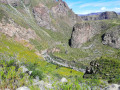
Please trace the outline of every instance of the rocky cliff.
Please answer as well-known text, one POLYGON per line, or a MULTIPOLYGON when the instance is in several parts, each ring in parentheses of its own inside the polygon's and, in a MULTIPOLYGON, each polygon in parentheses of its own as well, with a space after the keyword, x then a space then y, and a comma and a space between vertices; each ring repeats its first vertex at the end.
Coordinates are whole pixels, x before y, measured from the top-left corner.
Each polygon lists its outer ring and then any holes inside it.
POLYGON ((73 30, 71 38, 71 47, 76 48, 80 48, 82 44, 87 42, 88 41, 93 37, 98 34, 103 30, 109 27, 106 23, 99 21, 95 21, 97 22, 86 22, 78 24, 76 24, 73 28, 73 30))
MULTIPOLYGON (((14 9, 16 9, 16 7, 25 7, 25 9, 27 12, 28 14, 28 12, 33 15, 36 22, 40 27, 43 27, 50 30, 55 31, 59 31, 64 28, 60 27, 63 25, 62 23, 66 24, 66 26, 69 25, 67 26, 72 27, 76 22, 80 22, 83 20, 71 10, 66 3, 67 2, 65 2, 61 0, 55 1, 57 0, 43 1, 45 2, 41 1, 36 1, 34 2, 30 0, 0 0, 0 2, 5 4, 8 5, 15 7, 14 9), (32 12, 30 11, 31 9, 32 11, 32 12)), ((23 14, 24 11, 20 9, 19 8, 19 12, 22 12, 23 14)))
POLYGON ((50 9, 49 11, 48 7, 44 6, 46 5, 40 4, 39 5, 33 8, 33 14, 35 18, 35 20, 36 20, 38 25, 42 27, 45 27, 46 29, 50 29, 55 31, 55 29, 52 25, 51 22, 50 13, 50 9))
POLYGON ((33 8, 33 13, 38 25, 42 27, 45 27, 46 29, 50 29, 54 31, 62 29, 61 24, 62 23, 60 22, 65 23, 71 27, 77 22, 81 22, 82 20, 80 17, 75 14, 74 13, 68 6, 64 1, 60 0, 56 1, 53 1, 53 6, 50 7, 50 8, 46 6, 42 3, 40 3, 40 4, 33 8))
POLYGON ((116 26, 107 31, 102 37, 102 42, 104 45, 108 45, 114 48, 120 48, 120 25, 116 26))
POLYGON ((98 15, 93 15, 95 16, 92 15, 90 16, 81 16, 82 19, 86 21, 91 21, 92 19, 92 21, 96 20, 100 20, 98 19, 98 15))

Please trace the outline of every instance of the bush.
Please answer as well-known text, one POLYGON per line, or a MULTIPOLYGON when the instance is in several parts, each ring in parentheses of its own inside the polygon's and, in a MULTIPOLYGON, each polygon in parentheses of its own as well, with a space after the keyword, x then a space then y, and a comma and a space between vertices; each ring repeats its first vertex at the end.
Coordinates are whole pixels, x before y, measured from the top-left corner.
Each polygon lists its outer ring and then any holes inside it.
POLYGON ((42 80, 43 76, 43 72, 39 70, 34 70, 31 75, 31 78, 36 78, 36 76, 39 76, 39 79, 42 80))
POLYGON ((28 74, 22 73, 21 67, 20 69, 18 64, 16 64, 15 60, 10 60, 8 61, 4 60, 0 60, 0 78, 1 80, 0 85, 0 89, 4 90, 6 88, 10 88, 8 89, 14 90, 18 87, 20 87, 24 85, 28 85, 29 83, 29 81, 27 77, 29 77, 28 74))

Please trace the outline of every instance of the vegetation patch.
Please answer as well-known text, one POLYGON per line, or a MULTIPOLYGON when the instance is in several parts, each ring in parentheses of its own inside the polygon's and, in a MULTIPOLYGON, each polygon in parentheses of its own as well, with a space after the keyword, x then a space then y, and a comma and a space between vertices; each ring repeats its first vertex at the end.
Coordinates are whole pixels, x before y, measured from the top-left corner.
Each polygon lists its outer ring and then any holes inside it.
POLYGON ((120 66, 120 60, 115 58, 103 57, 100 58, 100 59, 93 61, 90 63, 91 67, 91 71, 93 72, 88 74, 87 72, 84 76, 84 77, 89 78, 100 79, 104 79, 108 80, 109 83, 119 83, 120 81, 120 76, 119 78, 120 74, 120 68, 119 70, 120 66))

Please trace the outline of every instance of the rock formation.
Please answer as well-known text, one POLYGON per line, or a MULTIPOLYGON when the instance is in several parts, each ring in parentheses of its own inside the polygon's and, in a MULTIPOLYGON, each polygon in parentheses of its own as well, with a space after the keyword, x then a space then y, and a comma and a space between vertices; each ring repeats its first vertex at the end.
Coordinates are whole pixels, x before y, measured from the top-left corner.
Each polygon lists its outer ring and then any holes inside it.
POLYGON ((104 88, 103 90, 120 90, 120 85, 116 84, 111 84, 113 85, 109 85, 109 86, 104 88))
POLYGON ((19 41, 24 40, 28 42, 29 42, 29 39, 35 39, 37 36, 35 32, 36 31, 34 31, 30 29, 26 29, 20 26, 18 26, 13 24, 5 23, 7 24, 0 23, 0 32, 1 32, 10 37, 14 37, 15 39, 15 40, 19 41))
POLYGON ((95 16, 81 16, 82 19, 86 21, 91 21, 92 19, 92 21, 96 20, 100 20, 98 19, 98 15, 93 15, 95 16))
POLYGON ((49 8, 43 4, 41 3, 37 6, 33 8, 33 14, 37 23, 40 27, 44 27, 44 28, 53 30, 54 31, 58 30, 58 26, 60 30, 62 27, 60 26, 64 24, 60 24, 62 23, 60 22, 68 24, 71 28, 76 22, 78 22, 82 21, 80 17, 78 15, 74 14, 74 13, 68 6, 64 1, 60 0, 53 2, 54 5, 49 8))
POLYGON ((104 45, 108 45, 114 48, 120 48, 120 25, 116 26, 107 31, 102 37, 102 42, 104 45))
POLYGON ((42 27, 46 27, 44 28, 49 29, 55 30, 55 29, 51 24, 50 11, 47 7, 42 4, 39 4, 39 6, 33 8, 33 12, 35 19, 36 20, 38 25, 42 27))
POLYGON ((78 24, 76 24, 73 28, 73 30, 71 40, 71 47, 76 48, 80 48, 83 43, 85 43, 97 34, 98 34, 102 31, 101 30, 107 29, 105 28, 108 28, 108 25, 103 22, 98 21, 96 22, 86 22, 78 24))
POLYGON ((118 18, 118 17, 117 13, 112 11, 110 12, 106 11, 108 12, 104 12, 99 15, 99 20, 108 19, 113 19, 118 18))
POLYGON ((58 3, 59 4, 54 7, 52 7, 52 11, 55 15, 62 16, 66 16, 68 13, 69 9, 68 5, 64 2, 65 1, 59 0, 58 3))

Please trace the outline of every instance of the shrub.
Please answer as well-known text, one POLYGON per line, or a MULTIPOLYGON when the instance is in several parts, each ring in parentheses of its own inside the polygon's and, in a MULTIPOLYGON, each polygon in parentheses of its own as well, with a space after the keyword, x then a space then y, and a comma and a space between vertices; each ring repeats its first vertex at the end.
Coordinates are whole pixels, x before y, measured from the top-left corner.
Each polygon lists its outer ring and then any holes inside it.
POLYGON ((39 70, 34 70, 31 75, 31 78, 36 78, 36 76, 39 76, 39 79, 42 80, 43 76, 43 72, 39 70))

